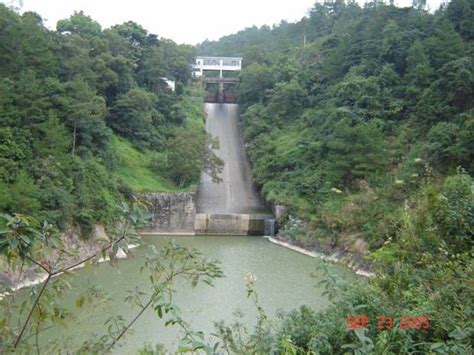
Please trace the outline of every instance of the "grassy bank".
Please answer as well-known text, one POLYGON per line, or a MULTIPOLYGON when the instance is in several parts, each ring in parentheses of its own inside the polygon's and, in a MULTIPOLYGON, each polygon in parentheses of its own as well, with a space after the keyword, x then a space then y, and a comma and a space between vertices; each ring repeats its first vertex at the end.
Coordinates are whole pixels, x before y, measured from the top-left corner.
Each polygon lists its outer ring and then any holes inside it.
MULTIPOLYGON (((111 142, 111 149, 115 154, 117 161, 115 172, 118 177, 135 192, 168 192, 195 191, 197 187, 196 183, 181 188, 170 179, 170 175, 167 167, 170 162, 168 161, 169 149, 164 149, 164 151, 155 151, 147 149, 138 149, 128 140, 117 135, 113 135, 111 142), (162 162, 160 168, 153 169, 153 161, 162 162)), ((191 88, 188 93, 181 97, 177 108, 182 116, 183 123, 183 127, 188 130, 199 132, 203 130, 205 120, 204 119, 202 93, 200 88, 191 88)))
POLYGON ((117 159, 116 174, 119 178, 135 192, 166 192, 193 191, 196 187, 195 185, 185 189, 180 189, 170 180, 165 175, 165 171, 161 175, 151 170, 150 165, 152 159, 159 157, 163 157, 166 153, 155 152, 148 150, 139 151, 128 141, 118 136, 114 135, 111 141, 111 145, 117 159))

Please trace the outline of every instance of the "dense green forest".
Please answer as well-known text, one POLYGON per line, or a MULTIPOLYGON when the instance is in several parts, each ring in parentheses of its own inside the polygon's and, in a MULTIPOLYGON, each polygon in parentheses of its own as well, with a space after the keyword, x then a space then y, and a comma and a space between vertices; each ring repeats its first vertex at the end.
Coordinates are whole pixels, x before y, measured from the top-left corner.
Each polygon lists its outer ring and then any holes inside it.
POLYGON ((328 252, 341 249, 363 253, 379 274, 369 285, 347 285, 333 288, 335 305, 325 312, 317 313, 304 308, 284 318, 278 331, 259 329, 251 346, 265 353, 290 338, 300 351, 329 354, 351 351, 358 353, 442 353, 467 354, 473 351, 473 300, 474 156, 474 1, 454 0, 434 13, 424 11, 422 2, 410 8, 400 8, 378 2, 369 2, 362 8, 355 2, 334 1, 315 4, 307 17, 294 24, 282 23, 275 27, 250 28, 215 42, 203 42, 197 52, 216 55, 244 55, 240 91, 243 129, 255 177, 269 201, 289 207, 290 219, 280 221, 280 235, 300 245, 328 252), (398 318, 409 315, 429 315, 429 330, 401 330, 398 318), (365 331, 347 332, 343 319, 349 314, 367 314, 373 324, 365 331), (393 329, 381 332, 376 326, 377 315, 392 315, 397 322, 393 329))
POLYGON ((188 148, 200 151, 204 137, 201 93, 189 87, 190 67, 194 54, 193 47, 158 38, 134 22, 128 22, 105 29, 82 12, 76 13, 69 18, 58 22, 56 31, 47 30, 38 14, 26 12, 21 15, 0 4, 0 211, 7 214, 19 213, 48 221, 61 229, 77 225, 83 235, 89 234, 97 220, 105 224, 117 213, 116 204, 129 197, 132 193, 146 191, 172 191, 192 188, 198 181, 200 164, 194 156, 185 169, 172 163, 177 160, 190 160, 187 153, 175 148, 185 139, 188 148), (176 88, 173 92, 162 78, 176 81, 176 88))

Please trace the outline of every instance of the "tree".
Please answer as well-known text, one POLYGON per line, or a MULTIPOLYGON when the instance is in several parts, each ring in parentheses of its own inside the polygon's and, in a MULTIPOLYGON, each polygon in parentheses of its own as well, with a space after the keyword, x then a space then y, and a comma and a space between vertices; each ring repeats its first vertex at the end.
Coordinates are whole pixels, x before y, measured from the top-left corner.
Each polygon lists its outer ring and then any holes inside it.
POLYGON ((160 147, 162 143, 156 127, 161 121, 162 117, 155 108, 156 100, 155 95, 142 89, 135 88, 118 98, 114 105, 111 109, 108 118, 108 123, 115 131, 124 136, 145 147, 160 147))
POLYGON ((357 75, 350 74, 329 89, 333 95, 335 104, 340 107, 345 107, 355 114, 367 118, 372 118, 379 115, 382 108, 380 89, 377 78, 372 76, 367 78, 357 75))
POLYGON ((107 100, 107 104, 111 104, 116 100, 119 95, 122 95, 129 91, 135 84, 133 76, 133 69, 130 62, 124 56, 114 56, 110 53, 106 52, 99 55, 94 58, 92 64, 93 70, 96 74, 95 79, 95 86, 99 95, 104 96, 107 100))
POLYGON ((190 64, 193 63, 195 55, 195 51, 193 47, 189 45, 177 45, 173 42, 168 40, 162 40, 159 45, 164 49, 166 66, 167 71, 166 76, 179 82, 185 84, 191 79, 191 70, 190 64))
POLYGON ((426 41, 428 52, 433 68, 439 69, 448 62, 463 56, 465 51, 464 44, 461 37, 454 29, 452 23, 448 20, 443 20, 437 25, 433 36, 426 41))
POLYGON ((249 104, 253 103, 262 102, 265 97, 267 92, 273 85, 273 80, 271 70, 265 65, 261 65, 254 62, 242 70, 240 75, 241 79, 241 83, 239 89, 239 97, 242 98, 242 101, 249 104))
POLYGON ((381 51, 381 55, 384 62, 392 63, 398 73, 403 73, 404 69, 404 64, 405 48, 403 48, 403 36, 402 32, 399 27, 395 21, 390 21, 384 28, 382 34, 383 38, 381 51))
POLYGON ((98 150, 106 145, 109 132, 105 124, 106 106, 105 100, 102 97, 96 96, 94 91, 83 81, 77 79, 66 84, 64 89, 68 97, 62 101, 66 124, 72 134, 72 143, 71 152, 74 156, 78 147, 83 146, 89 149, 98 150))
POLYGON ((97 36, 101 34, 101 27, 99 23, 93 20, 90 16, 85 15, 83 11, 75 12, 69 19, 63 20, 58 21, 57 26, 57 31, 61 33, 69 33, 83 36, 88 35, 97 36))
POLYGON ((346 120, 342 120, 335 125, 333 135, 328 137, 327 144, 328 150, 326 164, 326 169, 333 178, 333 182, 348 188, 353 188, 355 179, 369 179, 385 165, 386 156, 384 150, 384 143, 382 129, 382 123, 378 120, 372 120, 368 122, 357 123, 346 120))
POLYGON ((1 29, 0 40, 0 73, 7 77, 15 74, 19 71, 34 67, 37 76, 43 78, 54 74, 57 69, 58 61, 53 52, 53 45, 50 40, 48 31, 44 26, 40 17, 36 14, 32 12, 25 12, 21 17, 9 10, 2 3, 0 6, 1 29))
POLYGON ((426 54, 423 44, 420 40, 416 40, 408 50, 406 60, 407 65, 406 76, 405 76, 410 82, 409 90, 409 94, 418 93, 428 86, 432 79, 434 74, 427 55, 426 54))
POLYGON ((269 57, 264 47, 259 45, 253 45, 245 50, 243 57, 243 68, 244 68, 252 64, 268 65, 270 64, 269 59, 269 57))
POLYGON ((144 55, 143 62, 138 72, 139 77, 141 82, 145 84, 149 91, 156 93, 158 89, 159 84, 162 83, 162 77, 166 77, 168 69, 165 57, 165 53, 163 47, 153 47, 147 51, 144 55))
POLYGON ((424 9, 426 5, 426 0, 412 0, 412 6, 417 9, 420 10, 424 9))
POLYGON ((287 83, 277 83, 271 93, 271 98, 268 103, 268 110, 270 115, 275 116, 275 121, 284 120, 290 120, 298 118, 302 111, 306 94, 300 84, 296 80, 292 80, 287 83))
POLYGON ((174 137, 170 139, 167 145, 169 150, 168 157, 168 164, 169 174, 172 179, 178 186, 183 187, 198 183, 202 171, 210 175, 214 182, 221 182, 219 175, 222 171, 224 163, 213 151, 219 148, 219 142, 202 132, 186 128, 175 128, 174 137))
POLYGON ((446 10, 446 15, 454 26, 455 29, 465 40, 470 41, 474 38, 474 25, 472 19, 474 15, 474 10, 471 1, 471 5, 467 0, 452 0, 449 4, 446 10))
POLYGON ((439 78, 432 83, 429 88, 425 90, 416 107, 416 111, 419 116, 418 119, 426 125, 439 121, 447 121, 456 114, 467 110, 472 107, 472 102, 474 94, 473 88, 474 78, 474 71, 473 62, 471 58, 464 57, 447 63, 439 71, 439 78))
POLYGON ((128 57, 133 62, 138 62, 147 43, 147 39, 148 33, 143 27, 133 21, 129 21, 122 24, 113 26, 111 27, 111 31, 119 35, 126 42, 128 46, 128 50, 130 53, 128 57))

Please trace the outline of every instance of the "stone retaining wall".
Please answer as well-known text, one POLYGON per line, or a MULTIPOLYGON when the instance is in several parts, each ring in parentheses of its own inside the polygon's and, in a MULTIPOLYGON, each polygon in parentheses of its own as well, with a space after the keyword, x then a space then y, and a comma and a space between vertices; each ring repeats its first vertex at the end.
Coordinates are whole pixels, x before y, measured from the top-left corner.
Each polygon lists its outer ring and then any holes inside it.
POLYGON ((175 233, 194 234, 194 223, 196 212, 196 205, 195 203, 196 193, 179 192, 177 193, 145 193, 140 196, 151 204, 150 209, 152 216, 150 224, 141 231, 145 234, 162 233, 175 233))

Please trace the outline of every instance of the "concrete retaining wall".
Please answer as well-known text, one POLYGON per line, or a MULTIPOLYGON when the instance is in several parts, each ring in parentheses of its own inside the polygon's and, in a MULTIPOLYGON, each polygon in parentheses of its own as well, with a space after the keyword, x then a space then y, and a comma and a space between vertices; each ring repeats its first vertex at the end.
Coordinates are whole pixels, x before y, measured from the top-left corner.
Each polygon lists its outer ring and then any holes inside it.
POLYGON ((150 212, 152 215, 152 219, 149 225, 141 231, 144 234, 164 234, 168 233, 179 234, 194 234, 194 223, 196 212, 196 205, 195 203, 196 193, 145 193, 140 196, 150 203, 150 212))
POLYGON ((246 214, 212 214, 198 213, 195 217, 194 231, 196 235, 204 235, 208 234, 221 235, 263 235, 265 228, 265 220, 275 218, 270 215, 246 214))

